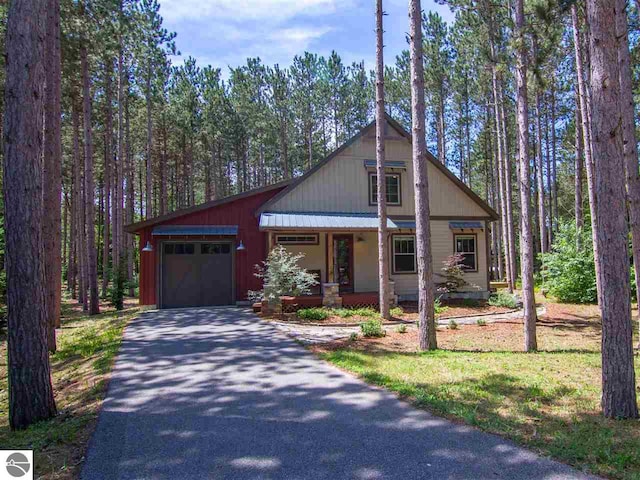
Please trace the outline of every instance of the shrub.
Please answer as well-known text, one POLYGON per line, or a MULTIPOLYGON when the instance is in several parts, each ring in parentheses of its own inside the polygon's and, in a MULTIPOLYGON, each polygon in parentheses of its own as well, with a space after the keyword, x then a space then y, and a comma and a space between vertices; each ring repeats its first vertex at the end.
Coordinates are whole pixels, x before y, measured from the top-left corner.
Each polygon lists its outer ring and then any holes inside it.
POLYGON ((450 319, 448 323, 448 328, 452 330, 454 330, 458 329, 458 324, 454 319, 450 319))
POLYGON ((362 323, 360 325, 363 337, 381 337, 385 336, 385 332, 382 327, 382 323, 376 319, 372 319, 362 323))
POLYGON ((301 309, 297 311, 297 315, 300 319, 307 320, 311 320, 320 321, 325 319, 331 316, 331 312, 329 310, 322 308, 304 308, 306 309, 301 309))
POLYGON ((506 292, 498 292, 491 295, 489 298, 487 303, 492 306, 500 307, 513 308, 517 308, 518 303, 514 296, 506 292))
POLYGON ((434 303, 434 307, 435 315, 439 315, 445 312, 448 308, 448 307, 442 305, 442 303, 440 297, 439 297, 435 299, 434 303))
POLYGON ((341 318, 348 318, 353 316, 370 317, 375 317, 379 316, 379 312, 371 308, 337 308, 332 310, 333 314, 341 318))
POLYGON ((476 299, 470 298, 466 298, 461 300, 461 304, 466 307, 475 307, 479 306, 479 301, 476 299))
POLYGON ((404 310, 399 306, 395 307, 390 309, 390 313, 392 317, 399 317, 404 314, 404 310))
POLYGON ((461 288, 469 284, 464 278, 464 255, 457 253, 449 256, 442 262, 443 266, 441 270, 445 280, 443 283, 438 284, 438 291, 442 293, 456 292, 461 288))
POLYGON ((352 332, 349 337, 349 341, 356 341, 358 338, 358 334, 356 332, 352 332))
POLYGON ((109 296, 111 304, 118 310, 122 310, 124 307, 124 294, 127 284, 126 257, 123 256, 120 260, 118 267, 111 268, 111 284, 109 290, 109 296))
POLYGON ((477 325, 480 326, 486 326, 487 324, 486 320, 482 319, 478 319, 477 321, 477 325))
POLYGON ((543 270, 543 285, 551 295, 561 302, 576 303, 593 303, 597 301, 597 294, 595 268, 591 232, 588 226, 589 222, 585 222, 585 227, 581 233, 577 231, 576 226, 570 223, 561 225, 556 235, 551 253, 540 254, 543 270), (576 243, 580 240, 581 247, 579 250, 576 243))
POLYGON ((295 254, 287 251, 282 245, 277 245, 269 254, 266 261, 263 261, 261 265, 256 265, 256 271, 255 276, 263 280, 263 289, 259 291, 248 291, 248 298, 253 301, 260 301, 264 299, 271 301, 278 301, 281 296, 288 295, 296 296, 309 294, 311 287, 318 284, 314 275, 298 265, 299 260, 303 258, 305 254, 299 253, 295 254))
POLYGON ((407 332, 407 328, 406 324, 401 324, 397 326, 396 331, 398 333, 403 334, 407 332))

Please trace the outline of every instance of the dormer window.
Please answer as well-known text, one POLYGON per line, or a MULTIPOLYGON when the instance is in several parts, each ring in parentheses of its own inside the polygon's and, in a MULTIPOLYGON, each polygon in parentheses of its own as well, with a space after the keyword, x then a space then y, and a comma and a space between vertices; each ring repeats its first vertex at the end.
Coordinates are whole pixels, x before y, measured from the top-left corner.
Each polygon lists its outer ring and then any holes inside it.
MULTIPOLYGON (((394 206, 401 206, 401 183, 400 174, 386 174, 386 199, 387 205, 394 206)), ((377 175, 374 173, 369 173, 369 205, 377 205, 377 175)))

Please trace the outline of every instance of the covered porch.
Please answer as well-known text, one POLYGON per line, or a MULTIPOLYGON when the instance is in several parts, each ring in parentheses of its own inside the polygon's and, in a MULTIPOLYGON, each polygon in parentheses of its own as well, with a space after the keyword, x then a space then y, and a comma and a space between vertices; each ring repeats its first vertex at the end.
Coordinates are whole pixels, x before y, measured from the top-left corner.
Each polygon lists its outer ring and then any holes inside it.
MULTIPOLYGON (((379 302, 377 216, 371 213, 267 212, 260 215, 260 230, 267 233, 268 252, 279 243, 289 251, 305 255, 299 264, 316 276, 319 283, 309 296, 283 300, 283 308, 295 309, 301 306, 377 306, 379 302)), ((441 274, 443 262, 461 247, 466 248, 470 267, 466 276, 470 279, 467 295, 485 297, 488 292, 486 238, 486 221, 437 220, 433 219, 431 223, 435 284, 441 283, 444 279, 441 274)), ((392 216, 387 220, 388 234, 391 302, 417 299, 417 266, 415 246, 415 218, 392 216)))

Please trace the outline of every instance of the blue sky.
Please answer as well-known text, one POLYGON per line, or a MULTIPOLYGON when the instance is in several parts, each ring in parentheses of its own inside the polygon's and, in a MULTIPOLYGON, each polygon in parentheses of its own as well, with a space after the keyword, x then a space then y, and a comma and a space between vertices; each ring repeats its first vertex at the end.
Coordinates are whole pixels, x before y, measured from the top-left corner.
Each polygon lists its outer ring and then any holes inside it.
MULTIPOLYGON (((222 69, 223 76, 227 78, 228 66, 237 66, 245 63, 247 57, 259 56, 265 64, 288 66, 294 55, 309 51, 327 56, 335 49, 347 64, 364 59, 367 68, 373 69, 375 62, 375 2, 371 0, 160 0, 161 11, 166 29, 177 32, 176 44, 183 57, 194 56, 202 67, 208 64, 222 69)), ((388 15, 385 19, 385 63, 393 63, 396 55, 406 47, 405 37, 408 30, 408 0, 385 0, 384 8, 388 15)), ((439 5, 433 0, 423 0, 422 6, 425 11, 437 11, 447 21, 453 21, 453 15, 447 6, 439 5)), ((181 63, 182 58, 174 58, 174 64, 181 63)))

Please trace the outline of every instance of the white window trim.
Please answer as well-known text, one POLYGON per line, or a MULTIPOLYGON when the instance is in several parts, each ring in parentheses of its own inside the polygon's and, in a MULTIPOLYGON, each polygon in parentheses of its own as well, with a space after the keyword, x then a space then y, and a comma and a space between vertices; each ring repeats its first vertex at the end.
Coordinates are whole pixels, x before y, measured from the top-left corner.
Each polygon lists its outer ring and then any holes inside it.
POLYGON ((454 234, 454 253, 459 254, 474 254, 474 268, 467 271, 474 272, 478 270, 478 255, 477 248, 478 250, 477 239, 477 235, 459 234, 454 234), (474 251, 466 252, 459 252, 457 249, 457 242, 458 238, 463 240, 468 239, 473 239, 474 251))
MULTIPOLYGON (((393 206, 402 206, 402 181, 400 173, 386 173, 384 177, 398 177, 398 202, 391 202, 387 201, 386 205, 393 206)), ((376 177, 377 179, 377 173, 369 173, 369 186, 368 190, 369 198, 369 203, 372 205, 377 205, 377 198, 374 202, 373 196, 374 192, 373 187, 373 178, 376 177)), ((377 189, 377 183, 376 185, 376 191, 377 189)))
POLYGON ((319 235, 317 234, 281 233, 283 234, 275 234, 275 243, 283 245, 317 245, 319 242, 319 235), (286 240, 282 241, 280 237, 295 237, 302 238, 306 236, 307 240, 286 240))
POLYGON ((394 274, 409 274, 417 272, 417 263, 416 240, 416 235, 392 235, 392 261, 393 265, 392 272, 394 274), (396 255, 408 256, 411 255, 413 256, 413 270, 411 271, 403 270, 405 271, 397 271, 396 266, 396 255), (404 253, 400 253, 396 254, 395 248, 396 240, 412 240, 414 243, 414 254, 404 253))

